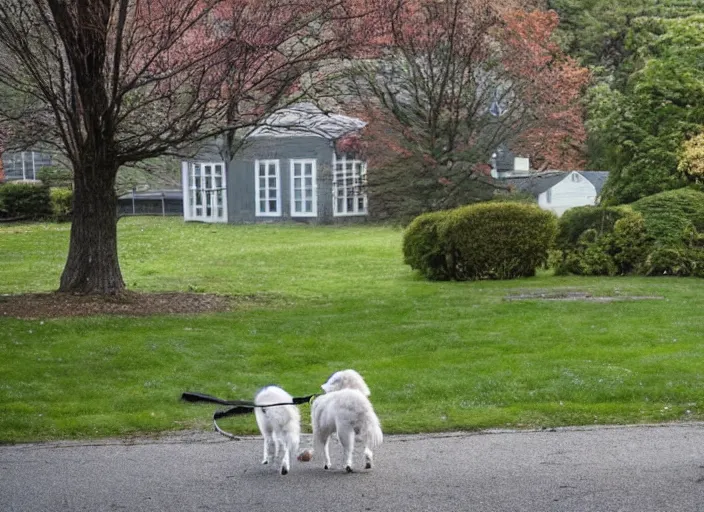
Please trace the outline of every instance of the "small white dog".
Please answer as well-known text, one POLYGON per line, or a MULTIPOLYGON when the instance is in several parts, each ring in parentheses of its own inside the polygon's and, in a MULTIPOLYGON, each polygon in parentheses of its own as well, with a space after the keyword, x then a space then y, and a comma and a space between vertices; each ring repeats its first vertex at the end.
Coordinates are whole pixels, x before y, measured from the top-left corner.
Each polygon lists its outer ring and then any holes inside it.
MULTIPOLYGON (((296 405, 280 405, 272 407, 255 407, 255 414, 258 427, 264 438, 263 464, 268 464, 270 460, 270 445, 274 443, 274 458, 278 457, 280 446, 284 451, 280 473, 285 476, 290 470, 290 453, 296 453, 300 442, 300 414, 296 405)), ((285 403, 293 403, 292 396, 278 386, 267 386, 259 391, 254 398, 255 405, 265 405, 285 403)))
POLYGON ((370 391, 362 377, 355 370, 344 370, 333 374, 326 383, 321 386, 325 393, 314 400, 311 411, 315 452, 325 452, 325 470, 332 467, 329 454, 329 437, 336 432, 344 451, 346 472, 352 472, 352 458, 356 435, 364 442, 365 468, 371 470, 373 459, 372 448, 379 446, 383 440, 383 436, 379 421, 368 398, 370 391))

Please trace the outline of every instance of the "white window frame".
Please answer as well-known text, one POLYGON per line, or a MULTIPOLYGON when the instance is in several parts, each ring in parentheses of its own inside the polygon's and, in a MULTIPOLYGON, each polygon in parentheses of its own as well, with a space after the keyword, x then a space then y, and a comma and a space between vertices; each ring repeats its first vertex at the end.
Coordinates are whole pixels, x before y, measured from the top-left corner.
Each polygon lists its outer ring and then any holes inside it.
POLYGON ((277 159, 256 159, 254 168, 255 190, 255 217, 280 217, 282 212, 281 189, 281 178, 280 161, 277 159), (269 192, 270 188, 268 184, 269 176, 268 171, 271 164, 275 164, 276 194, 276 210, 272 212, 269 208, 269 200, 270 202, 269 192), (267 171, 265 188, 266 194, 265 198, 267 211, 263 212, 260 211, 260 193, 261 189, 260 184, 259 168, 260 164, 264 164, 267 171))
POLYGON ((366 162, 354 159, 348 159, 346 154, 339 158, 334 153, 333 158, 332 200, 333 202, 333 216, 337 217, 344 216, 362 216, 368 214, 368 199, 366 191, 367 177, 367 167, 366 162), (352 211, 348 210, 347 201, 350 197, 347 193, 349 188, 345 186, 340 187, 338 181, 338 165, 344 171, 346 179, 348 172, 348 168, 351 164, 353 188, 365 191, 355 193, 351 196, 353 199, 353 206, 352 211), (344 207, 342 212, 338 208, 338 199, 342 197, 344 207), (363 200, 363 208, 359 209, 359 199, 363 200), (343 194, 339 195, 339 190, 343 190, 343 194), (358 168, 360 173, 355 173, 358 168))
POLYGON ((214 223, 226 223, 228 219, 227 196, 227 169, 225 163, 221 161, 191 161, 182 163, 182 182, 184 193, 184 219, 189 220, 195 220, 214 223), (215 166, 221 166, 221 187, 215 187, 215 166), (200 216, 196 212, 196 192, 201 192, 202 202, 200 216), (207 187, 205 169, 208 165, 212 168, 209 176, 211 180, 210 187, 207 187), (195 171, 197 165, 201 169, 199 186, 196 188, 195 171), (218 205, 216 200, 218 192, 221 192, 222 204, 218 205), (209 198, 211 202, 211 215, 207 215, 207 206, 209 198), (222 207, 222 215, 217 215, 218 206, 222 207))
MULTIPOLYGON (((317 217, 317 163, 316 159, 290 159, 290 205, 291 217, 317 217), (301 179, 305 179, 304 171, 307 164, 311 164, 312 168, 312 191, 311 189, 312 196, 310 199, 312 203, 312 212, 296 211, 295 206, 296 202, 295 195, 295 185, 294 166, 300 163, 302 172, 301 179)), ((301 198, 302 205, 305 210, 305 203, 308 201, 302 193, 301 198)), ((305 184, 301 188, 302 192, 305 190, 305 184)))

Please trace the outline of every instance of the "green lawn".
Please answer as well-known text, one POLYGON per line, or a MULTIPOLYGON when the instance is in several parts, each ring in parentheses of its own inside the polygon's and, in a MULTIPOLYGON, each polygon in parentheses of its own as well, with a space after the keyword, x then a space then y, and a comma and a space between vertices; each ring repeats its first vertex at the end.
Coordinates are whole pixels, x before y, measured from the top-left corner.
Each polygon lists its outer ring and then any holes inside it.
MULTIPOLYGON (((382 227, 233 226, 184 224, 180 219, 130 218, 119 222, 121 264, 128 287, 137 291, 191 290, 260 297, 236 312, 196 316, 136 318, 110 317, 32 320, 0 319, 0 442, 112 436, 208 427, 214 406, 181 403, 177 398, 186 389, 228 398, 250 398, 260 386, 276 382, 295 395, 313 393, 332 371, 349 367, 359 370, 371 385, 373 402, 387 433, 467 429, 704 420, 704 280, 665 278, 601 278, 555 277, 545 273, 536 278, 502 282, 436 283, 422 281, 401 262, 401 230, 382 227), (660 295, 664 300, 604 303, 536 301, 507 302, 505 295, 531 289, 582 290, 598 295, 660 295)), ((0 226, 0 293, 48 291, 56 288, 67 249, 69 225, 25 224, 0 226)), ((253 416, 223 420, 222 427, 242 434, 257 431, 253 416)))

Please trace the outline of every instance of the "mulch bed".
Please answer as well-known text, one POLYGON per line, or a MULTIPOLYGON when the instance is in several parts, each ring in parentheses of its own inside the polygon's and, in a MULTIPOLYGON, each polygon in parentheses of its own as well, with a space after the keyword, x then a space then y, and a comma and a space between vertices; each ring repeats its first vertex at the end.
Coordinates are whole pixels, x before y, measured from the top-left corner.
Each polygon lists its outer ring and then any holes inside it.
POLYGON ((169 314, 193 314, 231 311, 239 301, 233 297, 211 294, 168 292, 170 293, 146 293, 126 292, 117 297, 75 295, 63 293, 44 293, 9 295, 0 295, 0 317, 11 317, 23 319, 35 319, 108 315, 135 316, 143 316, 169 314))

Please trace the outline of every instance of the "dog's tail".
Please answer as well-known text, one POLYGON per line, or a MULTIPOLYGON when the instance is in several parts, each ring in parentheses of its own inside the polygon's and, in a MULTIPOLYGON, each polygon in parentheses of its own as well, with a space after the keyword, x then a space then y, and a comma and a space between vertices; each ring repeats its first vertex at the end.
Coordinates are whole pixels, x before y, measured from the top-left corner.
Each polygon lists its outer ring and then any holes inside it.
POLYGON ((365 444, 371 448, 377 447, 382 444, 383 440, 383 435, 378 417, 374 413, 369 420, 366 431, 365 436, 365 444))

